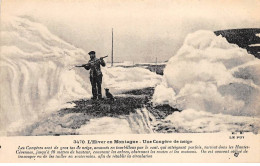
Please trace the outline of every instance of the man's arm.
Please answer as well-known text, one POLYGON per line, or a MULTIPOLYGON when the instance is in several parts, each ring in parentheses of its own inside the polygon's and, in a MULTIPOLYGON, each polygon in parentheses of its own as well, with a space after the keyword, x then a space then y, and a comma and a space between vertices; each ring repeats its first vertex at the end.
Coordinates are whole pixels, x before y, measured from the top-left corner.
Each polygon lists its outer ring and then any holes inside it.
POLYGON ((87 64, 83 65, 83 67, 87 70, 91 69, 89 68, 91 67, 87 64))
POLYGON ((100 64, 104 67, 106 65, 104 60, 103 59, 102 57, 100 60, 100 64))

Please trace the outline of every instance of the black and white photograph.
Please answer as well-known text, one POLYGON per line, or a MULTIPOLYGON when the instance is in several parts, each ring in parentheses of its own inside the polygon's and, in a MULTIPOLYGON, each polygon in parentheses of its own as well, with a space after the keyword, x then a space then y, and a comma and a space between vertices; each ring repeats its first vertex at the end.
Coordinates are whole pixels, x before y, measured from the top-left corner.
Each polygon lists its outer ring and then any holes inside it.
POLYGON ((1 5, 1 40, 0 73, 0 136, 41 136, 137 134, 161 134, 184 133, 210 133, 235 132, 259 134, 260 128, 260 0, 244 1, 204 1, 194 0, 190 1, 128 0, 124 1, 120 0, 99 1, 89 0, 65 1, 21 0, 2 0, 1 5))

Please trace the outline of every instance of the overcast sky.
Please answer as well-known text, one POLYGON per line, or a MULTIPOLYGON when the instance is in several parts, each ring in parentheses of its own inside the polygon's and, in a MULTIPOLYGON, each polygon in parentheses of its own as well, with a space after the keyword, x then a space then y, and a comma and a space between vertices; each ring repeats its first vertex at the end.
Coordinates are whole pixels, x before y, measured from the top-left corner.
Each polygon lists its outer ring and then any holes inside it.
POLYGON ((111 53, 111 29, 114 28, 114 55, 116 61, 123 61, 148 62, 155 61, 155 56, 160 61, 165 61, 175 54, 180 47, 186 35, 197 30, 216 30, 240 28, 260 28, 260 0, 228 1, 212 1, 212 2, 201 0, 186 1, 148 0, 109 0, 98 1, 96 0, 90 0, 86 1, 80 0, 69 1, 57 0, 37 0, 25 1, 3 0, 1 6, 1 11, 13 15, 26 15, 31 17, 47 26, 50 31, 64 40, 74 45, 83 49, 87 52, 91 50, 95 50, 98 56, 104 56, 111 53))

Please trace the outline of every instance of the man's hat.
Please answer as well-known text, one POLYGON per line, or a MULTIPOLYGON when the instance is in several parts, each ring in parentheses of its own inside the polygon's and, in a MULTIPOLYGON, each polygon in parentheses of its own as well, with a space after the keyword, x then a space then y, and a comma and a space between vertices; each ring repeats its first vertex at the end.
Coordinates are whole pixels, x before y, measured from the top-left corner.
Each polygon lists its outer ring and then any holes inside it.
POLYGON ((95 54, 95 51, 91 51, 87 54, 92 55, 90 54, 95 54))

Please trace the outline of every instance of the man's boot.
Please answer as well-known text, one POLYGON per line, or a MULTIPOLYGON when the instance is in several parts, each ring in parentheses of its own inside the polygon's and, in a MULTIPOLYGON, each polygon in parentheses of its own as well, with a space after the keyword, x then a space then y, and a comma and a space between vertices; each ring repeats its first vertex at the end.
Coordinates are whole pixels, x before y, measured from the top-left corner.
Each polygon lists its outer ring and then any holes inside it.
POLYGON ((101 100, 103 100, 102 95, 98 95, 98 99, 101 100))
POLYGON ((97 97, 96 96, 94 97, 90 98, 93 100, 97 100, 97 97))

